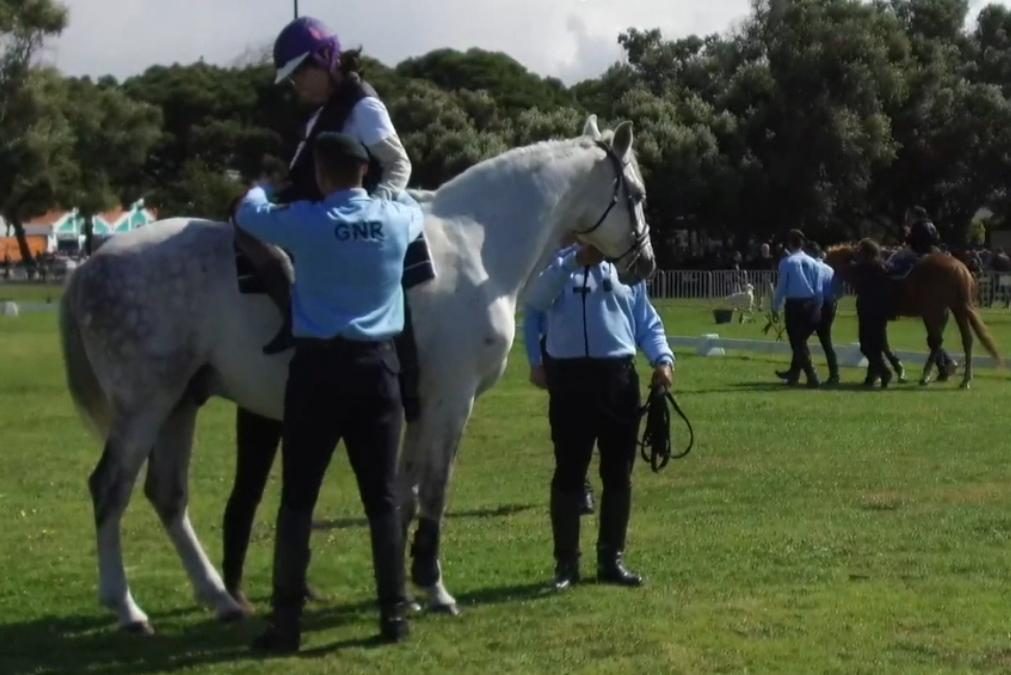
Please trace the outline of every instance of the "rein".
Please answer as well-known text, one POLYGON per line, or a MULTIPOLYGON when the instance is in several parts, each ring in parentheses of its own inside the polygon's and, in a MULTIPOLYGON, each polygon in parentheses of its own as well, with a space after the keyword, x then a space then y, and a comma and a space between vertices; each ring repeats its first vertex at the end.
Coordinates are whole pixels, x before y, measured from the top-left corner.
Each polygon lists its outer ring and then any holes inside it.
POLYGON ((649 235, 648 227, 638 228, 638 218, 635 210, 637 205, 636 201, 628 188, 625 170, 625 165, 610 146, 603 142, 597 140, 596 145, 603 150, 610 161, 615 171, 614 189, 608 205, 592 227, 582 231, 574 233, 578 235, 585 235, 593 232, 600 228, 615 207, 621 200, 621 194, 624 192, 626 206, 633 224, 635 237, 631 246, 619 256, 605 258, 609 263, 616 264, 630 254, 636 254, 625 268, 629 269, 638 260, 639 252, 644 244, 648 241, 649 235))
POLYGON ((695 437, 692 424, 670 391, 662 387, 653 387, 646 403, 639 411, 640 420, 645 417, 645 427, 642 433, 641 439, 637 441, 642 459, 649 464, 654 473, 660 472, 672 459, 679 459, 687 456, 694 446, 695 437), (671 428, 672 410, 682 419, 690 436, 685 449, 677 453, 673 452, 673 441, 671 428))

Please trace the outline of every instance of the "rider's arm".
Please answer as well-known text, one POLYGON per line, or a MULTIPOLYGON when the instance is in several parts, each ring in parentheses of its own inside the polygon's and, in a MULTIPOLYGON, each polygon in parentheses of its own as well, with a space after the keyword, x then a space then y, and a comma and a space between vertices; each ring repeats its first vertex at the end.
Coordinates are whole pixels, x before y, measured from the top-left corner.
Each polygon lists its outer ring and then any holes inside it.
POLYGON ((370 96, 362 99, 352 109, 350 122, 355 134, 381 166, 382 174, 374 193, 377 197, 391 198, 406 188, 411 174, 412 166, 406 151, 393 125, 386 107, 379 99, 370 96))

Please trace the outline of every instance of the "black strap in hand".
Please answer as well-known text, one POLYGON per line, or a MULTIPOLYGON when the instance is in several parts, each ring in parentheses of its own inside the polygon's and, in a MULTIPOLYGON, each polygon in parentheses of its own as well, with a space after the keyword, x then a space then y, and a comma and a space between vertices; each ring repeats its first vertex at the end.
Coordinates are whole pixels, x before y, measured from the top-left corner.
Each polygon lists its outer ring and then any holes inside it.
POLYGON ((682 458, 689 454, 694 444, 694 433, 692 425, 671 392, 663 387, 653 387, 648 400, 640 411, 640 415, 645 416, 645 425, 639 445, 642 458, 648 463, 654 472, 658 472, 666 466, 670 460, 682 458), (685 449, 675 455, 672 449, 671 424, 671 408, 685 422, 689 435, 689 440, 685 449))

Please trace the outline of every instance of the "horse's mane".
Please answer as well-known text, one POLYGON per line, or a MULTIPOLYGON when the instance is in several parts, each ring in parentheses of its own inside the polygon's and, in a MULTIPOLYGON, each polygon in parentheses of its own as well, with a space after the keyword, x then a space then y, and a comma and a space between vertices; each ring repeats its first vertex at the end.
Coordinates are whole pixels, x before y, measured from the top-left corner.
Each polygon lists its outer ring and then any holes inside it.
MULTIPOLYGON (((569 139, 558 139, 542 141, 529 145, 511 149, 493 157, 480 161, 440 186, 437 191, 451 190, 471 180, 488 172, 496 170, 509 163, 516 164, 521 164, 535 156, 539 157, 546 152, 552 152, 554 157, 563 158, 571 155, 578 151, 588 149, 594 145, 594 140, 585 136, 569 139)), ((614 135, 610 131, 606 133, 614 135)))

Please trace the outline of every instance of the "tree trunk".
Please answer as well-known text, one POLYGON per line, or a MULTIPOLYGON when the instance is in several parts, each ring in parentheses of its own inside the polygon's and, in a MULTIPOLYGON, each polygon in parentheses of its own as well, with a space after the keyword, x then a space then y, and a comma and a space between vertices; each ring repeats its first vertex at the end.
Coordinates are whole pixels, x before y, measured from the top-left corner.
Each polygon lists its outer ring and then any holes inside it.
POLYGON ((27 270, 33 271, 36 267, 36 263, 32 254, 23 225, 18 218, 11 221, 14 230, 15 236, 17 240, 23 264, 27 270))

